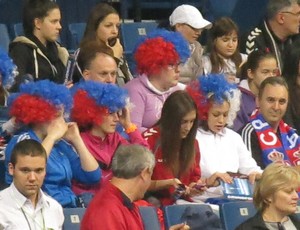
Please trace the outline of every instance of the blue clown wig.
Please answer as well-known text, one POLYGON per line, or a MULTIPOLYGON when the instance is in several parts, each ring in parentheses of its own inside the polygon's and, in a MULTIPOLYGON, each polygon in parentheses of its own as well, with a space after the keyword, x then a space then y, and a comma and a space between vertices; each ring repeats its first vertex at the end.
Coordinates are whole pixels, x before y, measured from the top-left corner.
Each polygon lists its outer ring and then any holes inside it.
POLYGON ((102 123, 102 119, 105 114, 116 112, 125 107, 128 96, 127 91, 124 89, 112 84, 101 83, 93 81, 84 81, 86 82, 81 82, 72 88, 72 92, 74 101, 74 105, 72 110, 71 115, 72 120, 76 121, 80 127, 85 128, 91 127, 93 125, 98 125, 102 123))
POLYGON ((8 104, 10 108, 10 115, 15 116, 17 120, 25 124, 35 124, 50 121, 56 117, 59 111, 64 110, 66 114, 69 113, 72 106, 72 97, 69 90, 64 85, 60 85, 55 83, 48 80, 42 80, 40 81, 27 83, 20 86, 20 92, 18 93, 11 94, 8 100, 8 104))
POLYGON ((139 74, 145 74, 150 75, 158 73, 161 69, 171 64, 175 64, 182 63, 186 62, 190 55, 190 51, 188 43, 179 32, 175 32, 162 29, 157 29, 150 33, 146 36, 140 39, 137 44, 134 51, 134 57, 136 62, 137 70, 139 74))
POLYGON ((8 56, 7 52, 0 48, 0 81, 1 81, 4 88, 10 88, 10 87, 13 83, 15 76, 18 74, 17 70, 17 66, 13 63, 12 59, 8 56))
POLYGON ((226 77, 222 74, 209 74, 207 75, 199 76, 196 80, 192 82, 187 86, 186 90, 192 97, 197 105, 200 120, 207 120, 208 116, 208 112, 211 106, 210 100, 213 99, 213 103, 221 104, 225 101, 228 101, 230 104, 230 110, 234 109, 233 113, 234 115, 228 115, 231 117, 235 117, 236 113, 236 107, 240 108, 239 107, 239 97, 240 95, 236 89, 237 88, 236 84, 230 83, 226 80, 226 77))

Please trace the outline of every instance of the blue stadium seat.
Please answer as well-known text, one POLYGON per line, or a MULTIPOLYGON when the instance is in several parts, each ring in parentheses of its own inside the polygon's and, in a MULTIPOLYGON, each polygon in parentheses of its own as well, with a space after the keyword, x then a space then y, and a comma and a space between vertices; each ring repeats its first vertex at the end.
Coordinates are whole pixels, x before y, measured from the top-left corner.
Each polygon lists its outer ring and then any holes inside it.
POLYGON ((234 230, 235 228, 246 220, 255 215, 256 211, 256 210, 252 202, 246 201, 241 201, 239 202, 233 202, 225 203, 220 206, 220 216, 223 226, 225 230, 234 230))
POLYGON ((65 220, 64 219, 63 229, 66 230, 80 230, 80 224, 83 218, 84 214, 86 210, 85 208, 65 208, 63 209, 65 220))
POLYGON ((4 24, 0 24, 0 48, 1 46, 4 50, 8 51, 9 44, 10 42, 9 33, 6 25, 4 24))
POLYGON ((76 50, 79 46, 79 44, 84 34, 85 29, 86 25, 86 23, 72 23, 68 25, 69 30, 71 34, 71 42, 70 49, 72 50, 76 50))
POLYGON ((22 36, 24 35, 23 24, 21 23, 17 23, 13 25, 14 38, 18 36, 22 36))
POLYGON ((208 10, 210 14, 208 20, 213 21, 221 17, 226 16, 230 17, 233 11, 238 0, 228 0, 224 1, 216 0, 207 0, 206 3, 208 10))
POLYGON ((131 71, 134 72, 134 68, 133 51, 138 40, 142 37, 146 35, 150 32, 157 28, 158 24, 159 23, 153 22, 136 22, 132 23, 122 23, 120 27, 121 39, 121 40, 123 47, 125 56, 129 65, 131 71))
MULTIPOLYGON (((184 204, 182 205, 175 205, 165 206, 164 209, 165 225, 166 229, 168 229, 173 225, 185 222, 187 222, 187 224, 190 224, 189 220, 190 221, 191 221, 198 226, 196 227, 194 226, 190 226, 192 230, 193 228, 194 227, 198 229, 202 229, 206 224, 211 226, 212 224, 215 227, 219 225, 220 227, 220 220, 216 214, 214 214, 212 209, 209 205, 205 204, 184 204), (197 223, 194 222, 196 221, 197 223)), ((213 229, 217 229, 219 228, 215 228, 213 229)))
POLYGON ((161 230, 160 225, 157 214, 155 207, 141 206, 139 208, 141 216, 142 216, 144 227, 145 230, 161 230))
POLYGON ((246 34, 256 27, 262 20, 265 14, 268 1, 269 0, 243 0, 241 1, 237 1, 237 2, 231 15, 231 18, 237 23, 239 27, 239 31, 240 35, 244 35, 246 32, 246 34))

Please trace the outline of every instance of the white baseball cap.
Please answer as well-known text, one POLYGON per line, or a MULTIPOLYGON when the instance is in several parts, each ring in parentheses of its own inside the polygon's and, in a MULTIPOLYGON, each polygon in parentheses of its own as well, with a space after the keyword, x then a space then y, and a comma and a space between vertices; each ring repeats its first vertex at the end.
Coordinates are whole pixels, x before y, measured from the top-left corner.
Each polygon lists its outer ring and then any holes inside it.
POLYGON ((193 6, 184 4, 179 6, 174 10, 169 18, 170 24, 171 26, 175 26, 178 23, 184 23, 189 25, 194 28, 199 29, 208 29, 212 27, 212 23, 204 19, 199 10, 193 6))

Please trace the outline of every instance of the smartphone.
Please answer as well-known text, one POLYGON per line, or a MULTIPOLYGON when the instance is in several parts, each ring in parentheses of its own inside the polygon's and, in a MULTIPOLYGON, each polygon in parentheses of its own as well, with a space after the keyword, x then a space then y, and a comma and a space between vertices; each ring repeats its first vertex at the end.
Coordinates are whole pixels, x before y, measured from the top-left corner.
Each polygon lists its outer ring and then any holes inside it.
POLYGON ((118 38, 116 37, 112 37, 114 38, 109 38, 108 41, 108 45, 112 47, 113 46, 116 44, 118 38))
POLYGON ((198 190, 202 190, 202 188, 203 188, 207 185, 205 184, 196 184, 192 187, 198 190))

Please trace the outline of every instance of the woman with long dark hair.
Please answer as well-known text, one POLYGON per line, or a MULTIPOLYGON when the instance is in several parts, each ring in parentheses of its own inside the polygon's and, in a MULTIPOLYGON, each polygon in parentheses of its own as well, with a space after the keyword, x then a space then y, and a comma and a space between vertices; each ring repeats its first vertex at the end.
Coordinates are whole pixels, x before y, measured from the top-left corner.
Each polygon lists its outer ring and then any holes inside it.
MULTIPOLYGON (((127 62, 124 58, 123 53, 123 48, 120 42, 119 35, 120 17, 117 11, 112 6, 107 3, 99 3, 92 9, 88 18, 84 35, 80 44, 80 49, 87 43, 94 41, 98 42, 100 45, 104 45, 112 49, 114 57, 118 64, 118 70, 117 83, 120 87, 132 79, 132 75, 129 70, 127 62)), ((75 52, 75 58, 76 60, 80 50, 75 52)), ((78 81, 78 76, 74 75, 74 82, 78 81)))
POLYGON ((198 118, 196 105, 190 96, 184 91, 177 91, 172 93, 165 102, 162 110, 161 117, 155 126, 147 130, 143 134, 155 156, 156 162, 152 177, 152 183, 149 190, 153 196, 160 200, 163 205, 166 205, 174 203, 176 197, 172 196, 175 190, 175 188, 182 184, 185 191, 182 197, 188 198, 203 191, 194 187, 197 184, 202 185, 200 178, 200 170, 199 166, 200 154, 197 141, 195 139, 198 123, 198 118))

